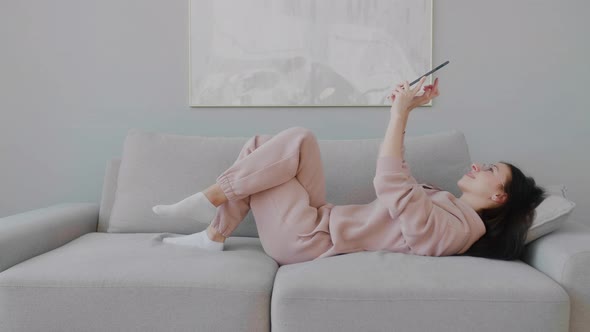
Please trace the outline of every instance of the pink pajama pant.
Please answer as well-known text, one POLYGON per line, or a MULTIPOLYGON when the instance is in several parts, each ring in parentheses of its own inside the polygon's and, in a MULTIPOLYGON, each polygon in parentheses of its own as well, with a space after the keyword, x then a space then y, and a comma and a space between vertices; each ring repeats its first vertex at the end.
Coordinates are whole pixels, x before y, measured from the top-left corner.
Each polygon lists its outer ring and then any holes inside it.
POLYGON ((255 135, 246 142, 234 164, 220 175, 216 180, 228 198, 227 202, 219 206, 217 214, 211 224, 222 235, 228 238, 251 209, 256 223, 260 241, 266 253, 281 265, 313 260, 333 246, 327 226, 331 209, 335 205, 325 202, 325 180, 318 142, 312 131, 303 127, 291 127, 274 135, 255 135))

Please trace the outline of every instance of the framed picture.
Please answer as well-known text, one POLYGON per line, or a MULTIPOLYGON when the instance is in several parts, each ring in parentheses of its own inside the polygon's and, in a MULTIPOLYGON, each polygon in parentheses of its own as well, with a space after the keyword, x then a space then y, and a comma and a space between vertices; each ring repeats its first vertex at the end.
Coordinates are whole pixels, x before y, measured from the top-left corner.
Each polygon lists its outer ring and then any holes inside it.
MULTIPOLYGON (((390 106, 392 101, 388 98, 397 83, 407 80, 411 82, 432 68, 432 22, 433 0, 189 0, 190 70, 189 95, 191 107, 343 107, 390 106)), ((432 84, 432 74, 423 85, 432 84)))

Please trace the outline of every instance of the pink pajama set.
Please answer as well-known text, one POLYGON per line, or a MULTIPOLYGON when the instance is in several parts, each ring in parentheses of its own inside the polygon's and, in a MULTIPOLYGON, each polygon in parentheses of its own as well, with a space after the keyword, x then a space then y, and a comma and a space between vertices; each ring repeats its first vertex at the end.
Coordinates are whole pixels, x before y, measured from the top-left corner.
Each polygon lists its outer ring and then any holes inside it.
POLYGON ((318 142, 313 132, 303 127, 291 127, 274 135, 255 135, 247 141, 234 164, 220 175, 216 180, 228 198, 227 202, 219 206, 217 214, 211 225, 224 236, 229 237, 251 208, 264 251, 281 265, 303 262, 336 255, 364 251, 386 251, 431 256, 446 256, 464 252, 485 233, 485 225, 475 210, 449 192, 419 184, 411 174, 406 162, 392 156, 378 157, 373 184, 378 198, 369 204, 335 205, 326 202, 325 180, 318 142))

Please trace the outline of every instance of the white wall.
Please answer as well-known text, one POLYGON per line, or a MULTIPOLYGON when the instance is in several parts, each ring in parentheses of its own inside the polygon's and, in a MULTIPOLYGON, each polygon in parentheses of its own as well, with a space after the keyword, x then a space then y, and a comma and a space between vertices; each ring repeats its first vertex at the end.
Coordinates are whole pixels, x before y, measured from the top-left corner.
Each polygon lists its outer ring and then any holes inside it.
MULTIPOLYGON (((388 118, 388 108, 254 108, 200 109, 188 107, 188 1, 118 0, 91 1, 69 0, 43 1, 0 1, 0 217, 63 202, 99 201, 105 167, 108 160, 121 154, 123 141, 129 128, 134 127, 173 133, 212 136, 249 136, 259 133, 274 133, 294 125, 309 127, 322 139, 374 138, 383 136, 388 118)), ((590 3, 583 1, 510 1, 436 0, 434 6, 434 64, 451 61, 439 74, 441 95, 431 108, 422 108, 412 112, 407 131, 410 136, 457 128, 466 134, 473 160, 485 162, 502 160, 513 162, 543 185, 564 184, 569 188, 569 196, 577 205, 573 217, 590 225, 588 154, 583 150, 590 142, 590 106, 588 89, 590 49, 588 41, 590 3)))

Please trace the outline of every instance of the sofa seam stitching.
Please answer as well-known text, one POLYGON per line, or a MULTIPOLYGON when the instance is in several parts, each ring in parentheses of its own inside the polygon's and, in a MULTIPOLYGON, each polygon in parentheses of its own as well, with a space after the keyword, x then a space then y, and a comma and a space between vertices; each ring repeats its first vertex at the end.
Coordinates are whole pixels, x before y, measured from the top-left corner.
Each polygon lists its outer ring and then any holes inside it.
POLYGON ((206 287, 194 286, 78 286, 56 285, 0 285, 0 288, 98 288, 102 289, 117 288, 131 288, 129 289, 138 288, 144 289, 157 288, 185 288, 200 289, 220 291, 250 293, 267 294, 268 292, 241 290, 223 289, 206 287))
POLYGON ((512 302, 516 303, 523 302, 530 303, 528 302, 543 303, 569 303, 569 300, 565 301, 554 301, 550 300, 548 301, 526 300, 506 300, 502 299, 498 300, 491 300, 469 299, 456 299, 444 298, 436 299, 420 298, 416 298, 408 299, 410 298, 394 299, 356 299, 334 298, 318 298, 296 297, 282 297, 281 300, 304 300, 327 301, 375 301, 380 302, 403 301, 462 301, 485 302, 512 302))

